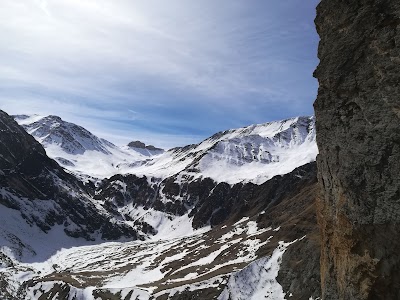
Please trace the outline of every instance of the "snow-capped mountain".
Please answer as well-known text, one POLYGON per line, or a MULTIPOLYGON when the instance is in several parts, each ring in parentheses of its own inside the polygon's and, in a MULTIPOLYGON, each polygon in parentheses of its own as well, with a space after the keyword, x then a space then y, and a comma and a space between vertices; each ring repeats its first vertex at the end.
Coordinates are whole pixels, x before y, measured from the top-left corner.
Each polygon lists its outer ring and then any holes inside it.
POLYGON ((110 142, 100 139, 82 127, 75 124, 64 121, 60 117, 52 115, 44 117, 36 115, 31 116, 25 115, 16 115, 15 120, 24 127, 28 133, 34 136, 45 148, 53 145, 57 145, 66 153, 74 155, 84 154, 87 151, 97 151, 106 154, 110 154, 109 148, 114 146, 110 142))
POLYGON ((179 174, 191 179, 202 178, 210 178, 218 182, 226 182, 232 184, 240 182, 250 182, 261 184, 274 176, 288 173, 300 166, 315 160, 318 151, 315 140, 315 127, 314 117, 296 117, 296 118, 256 125, 220 132, 198 144, 172 149, 140 166, 124 171, 136 174, 164 178, 179 174))
POLYGON ((0 153, 0 228, 0 295, 5 299, 144 299, 257 299, 261 295, 269 295, 269 299, 283 299, 291 295, 291 299, 309 299, 318 295, 318 245, 313 237, 316 233, 314 209, 316 170, 314 160, 316 155, 313 117, 303 117, 257 125, 218 133, 198 144, 170 150, 162 154, 160 149, 136 141, 120 148, 93 135, 79 126, 65 122, 56 117, 16 116, 21 125, 46 147, 46 153, 40 144, 3 113, 0 123, 1 134, 0 153), (85 166, 103 168, 105 164, 112 177, 97 176, 97 180, 80 182, 85 172, 83 158, 88 159, 85 166), (67 173, 56 163, 47 157, 45 153, 60 162, 60 158, 73 162, 74 166, 63 163, 63 167, 71 172, 67 173), (117 159, 121 151, 129 156, 126 161, 117 159), (224 166, 226 174, 215 172, 224 166), (141 160, 134 159, 138 152, 141 160))
POLYGON ((250 182, 261 184, 274 176, 288 173, 300 166, 315 160, 318 151, 315 140, 314 117, 300 117, 224 131, 216 134, 198 144, 172 149, 165 152, 161 149, 136 141, 124 147, 118 147, 107 141, 97 137, 82 127, 66 122, 55 116, 44 117, 20 115, 14 117, 20 124, 44 146, 48 155, 59 162, 65 168, 75 173, 88 175, 92 177, 100 178, 109 177, 116 174, 132 174, 163 179, 179 174, 193 180, 197 178, 210 178, 218 182, 226 182, 232 184, 240 182, 250 182))
POLYGON ((57 228, 59 232, 59 236, 63 235, 72 239, 80 238, 86 240, 113 240, 121 238, 138 238, 135 230, 126 223, 114 218, 102 207, 91 200, 92 186, 83 184, 73 176, 67 173, 54 161, 46 156, 44 149, 32 136, 28 134, 9 116, 0 110, 0 131, 1 135, 0 150, 0 194, 1 214, 0 223, 1 227, 0 236, 1 246, 6 248, 19 258, 39 255, 42 250, 31 244, 33 237, 44 237, 48 232, 57 228))
POLYGON ((56 160, 60 165, 76 174, 86 175, 97 178, 102 178, 111 176, 120 172, 120 166, 131 164, 142 164, 150 157, 162 154, 164 151, 153 146, 146 146, 142 148, 130 146, 118 147, 112 143, 96 136, 81 126, 62 120, 60 117, 51 115, 45 117, 37 115, 17 115, 13 118, 30 134, 43 145, 48 156, 56 160))

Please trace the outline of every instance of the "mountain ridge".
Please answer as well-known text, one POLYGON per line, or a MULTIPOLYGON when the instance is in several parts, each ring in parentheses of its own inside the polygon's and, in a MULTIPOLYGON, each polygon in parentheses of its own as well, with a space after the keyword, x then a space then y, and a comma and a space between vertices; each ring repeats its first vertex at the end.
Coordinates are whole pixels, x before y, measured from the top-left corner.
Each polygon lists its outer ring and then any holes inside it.
MULTIPOLYGON (((28 134, 9 116, 0 110, 0 130, 2 139, 0 145, 0 165, 1 169, 0 178, 0 201, 3 210, 20 212, 20 216, 13 216, 19 218, 22 224, 26 223, 32 227, 37 227, 42 233, 48 233, 53 227, 62 226, 61 231, 67 236, 75 238, 79 237, 87 240, 102 239, 117 239, 122 237, 137 238, 135 232, 125 224, 115 220, 111 220, 104 210, 89 200, 92 187, 88 185, 86 186, 72 175, 67 173, 53 160, 47 157, 44 149, 32 136, 28 134)), ((1 240, 12 247, 16 246, 17 252, 21 253, 30 247, 25 247, 23 243, 14 243, 13 239, 15 228, 6 223, 2 224, 1 240)))
POLYGON ((149 148, 145 150, 132 147, 119 147, 108 141, 93 134, 83 127, 66 121, 57 116, 51 115, 47 116, 33 115, 15 115, 14 118, 22 127, 45 147, 47 154, 58 162, 62 166, 73 173, 91 177, 104 177, 111 176, 119 172, 118 165, 132 163, 140 163, 152 156, 161 154, 164 150, 157 148, 149 148), (101 160, 101 164, 96 163, 101 160))
MULTIPOLYGON (((36 132, 39 124, 48 117, 29 123, 25 114, 25 119, 19 122, 44 145, 49 156, 54 158, 67 169, 73 172, 99 178, 111 177, 116 174, 134 174, 140 176, 149 176, 162 179, 179 174, 195 179, 200 177, 211 178, 215 181, 233 184, 243 181, 247 182, 262 183, 276 175, 280 175, 290 172, 297 167, 315 160, 318 150, 315 142, 314 117, 296 117, 284 120, 252 125, 236 129, 227 130, 219 132, 199 143, 170 149, 164 152, 152 146, 147 146, 140 141, 132 142, 131 147, 119 148, 108 142, 112 147, 95 145, 101 151, 107 150, 109 155, 100 155, 94 151, 90 151, 90 156, 64 154, 57 146, 58 140, 44 141, 42 136, 51 136, 49 126, 39 127, 42 131, 40 135, 36 132), (92 163, 93 159, 102 160, 107 167, 100 168, 92 163), (131 155, 131 150, 135 150, 135 155, 131 155)), ((91 134, 93 141, 102 141, 89 132, 85 130, 85 135, 91 134)), ((70 128, 72 123, 65 122, 70 128)), ((56 125, 60 123, 58 116, 56 125)), ((83 128, 77 125, 73 124, 79 128, 83 128)))
MULTIPOLYGON (((234 130, 218 134, 196 145, 172 150, 163 155, 173 156, 170 162, 175 163, 183 158, 188 159, 171 173, 158 177, 142 174, 116 174, 108 178, 88 180, 82 175, 64 171, 57 163, 49 158, 35 139, 29 138, 42 152, 45 161, 52 161, 56 169, 80 186, 76 189, 60 179, 57 184, 70 190, 71 196, 68 203, 73 209, 62 211, 63 217, 56 215, 46 223, 45 211, 33 210, 31 215, 44 220, 42 228, 31 227, 19 206, 7 207, 0 205, 4 220, 0 223, 3 228, 10 228, 13 239, 5 243, 3 235, 0 259, 0 291, 10 299, 19 299, 18 293, 29 299, 58 295, 63 299, 81 297, 85 299, 136 299, 185 299, 190 296, 199 299, 218 299, 234 292, 246 273, 273 265, 274 273, 267 272, 279 294, 290 293, 299 298, 319 295, 318 283, 315 279, 317 270, 315 260, 318 255, 318 246, 313 239, 315 232, 315 215, 312 211, 316 180, 315 162, 299 166, 285 174, 278 174, 259 183, 245 182, 228 183, 197 175, 202 159, 211 153, 219 158, 235 157, 231 153, 243 153, 247 142, 255 149, 261 149, 260 145, 276 146, 283 151, 293 148, 293 153, 301 156, 298 145, 307 141, 313 141, 313 118, 294 118, 280 123, 276 122, 234 130), (63 232, 63 228, 78 229, 86 223, 73 225, 74 213, 84 213, 83 208, 77 206, 83 196, 88 207, 94 210, 92 214, 105 213, 104 231, 110 233, 120 227, 120 235, 110 236, 111 244, 104 239, 91 240, 95 235, 69 237, 63 232), (292 264, 303 251, 311 258, 301 262, 301 269, 292 264), (280 264, 296 284, 288 284, 285 276, 278 276, 280 264), (299 283, 299 277, 310 281, 310 288, 305 291, 299 283), (227 141, 234 151, 221 152, 221 142, 227 141), (95 266, 107 264, 110 274, 95 266), (14 256, 18 249, 22 251, 20 255, 14 256), (246 271, 235 274, 249 265, 246 271), (266 127, 272 134, 266 133, 266 127)), ((261 155, 238 156, 233 160, 238 168, 257 162, 265 166, 272 160, 261 155)), ((253 279, 261 283, 248 291, 253 300, 262 291, 263 279, 257 275, 253 279)), ((9 197, 9 203, 30 203, 21 194, 9 197)), ((47 165, 37 160, 38 165, 30 166, 35 170, 47 165)), ((29 135, 19 127, 21 137, 29 135)), ((52 201, 51 196, 46 195, 46 201, 52 201)))

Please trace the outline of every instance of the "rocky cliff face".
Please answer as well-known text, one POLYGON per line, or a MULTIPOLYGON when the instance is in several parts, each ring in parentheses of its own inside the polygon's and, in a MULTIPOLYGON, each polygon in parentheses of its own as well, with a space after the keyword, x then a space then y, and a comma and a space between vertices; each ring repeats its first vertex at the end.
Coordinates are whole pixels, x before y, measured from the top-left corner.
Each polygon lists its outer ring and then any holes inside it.
MULTIPOLYGON (((126 237, 137 238, 136 234, 131 227, 122 222, 110 218, 108 212, 97 207, 90 201, 90 196, 94 188, 89 184, 85 185, 71 175, 67 173, 53 160, 47 157, 44 149, 32 136, 28 134, 8 115, 0 109, 0 210, 3 220, 10 217, 9 212, 19 212, 25 222, 32 227, 36 226, 46 233, 55 227, 61 227, 63 232, 68 236, 76 238, 80 237, 90 241, 98 237, 107 240, 126 237)), ((23 243, 16 243, 2 223, 2 232, 0 236, 11 243, 19 252, 23 252, 26 247, 23 243)))
MULTIPOLYGON (((255 215, 260 212, 273 208, 287 197, 296 195, 301 188, 307 185, 316 178, 316 163, 310 163, 295 169, 293 172, 280 176, 276 176, 261 185, 256 185, 252 183, 230 185, 226 183, 218 183, 208 178, 191 181, 177 182, 177 177, 170 177, 159 183, 150 183, 146 177, 138 177, 134 175, 116 175, 99 183, 95 192, 95 199, 101 201, 104 208, 113 214, 116 218, 130 221, 134 220, 139 221, 134 215, 139 211, 147 216, 143 216, 139 219, 144 223, 155 211, 164 213, 173 218, 187 214, 193 219, 192 226, 197 229, 207 226, 215 227, 230 219, 235 222, 248 215, 255 215)), ((274 226, 278 227, 281 222, 274 222, 274 226)), ((155 232, 157 228, 153 228, 150 232, 155 232)))
POLYGON ((321 40, 319 47, 320 64, 315 72, 320 84, 318 97, 314 105, 317 123, 317 141, 320 153, 318 160, 319 182, 322 192, 317 204, 319 220, 322 233, 322 249, 321 266, 323 299, 400 299, 400 226, 400 132, 399 128, 400 110, 400 74, 399 70, 400 56, 400 2, 392 0, 358 0, 354 1, 332 0, 322 0, 318 7, 316 23, 321 40))

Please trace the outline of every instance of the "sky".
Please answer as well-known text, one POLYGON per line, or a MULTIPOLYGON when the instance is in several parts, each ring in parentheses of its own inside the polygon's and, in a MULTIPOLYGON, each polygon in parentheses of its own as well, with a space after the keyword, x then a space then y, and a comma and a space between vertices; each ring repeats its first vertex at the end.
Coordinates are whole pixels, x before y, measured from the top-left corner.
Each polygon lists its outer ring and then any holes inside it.
POLYGON ((57 115, 68 121, 81 125, 95 134, 120 145, 136 140, 166 148, 196 143, 219 131, 303 115, 312 115, 318 85, 312 74, 318 63, 317 54, 318 37, 314 27, 316 0, 200 0, 0 0, 0 108, 10 114, 28 114, 57 115))

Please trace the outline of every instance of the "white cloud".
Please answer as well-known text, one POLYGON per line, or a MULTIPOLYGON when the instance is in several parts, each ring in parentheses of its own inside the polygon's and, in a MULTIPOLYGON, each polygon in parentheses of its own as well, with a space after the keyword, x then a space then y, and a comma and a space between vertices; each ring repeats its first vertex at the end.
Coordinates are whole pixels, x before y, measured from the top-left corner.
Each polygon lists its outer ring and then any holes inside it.
POLYGON ((58 114, 70 120, 84 121, 84 114, 99 118, 98 127, 107 130, 100 124, 103 119, 120 118, 133 121, 151 117, 137 107, 147 102, 160 109, 173 103, 189 106, 200 99, 209 110, 225 110, 233 114, 231 118, 250 119, 258 107, 281 102, 295 107, 303 104, 305 95, 294 95, 297 83, 293 81, 296 71, 311 64, 297 55, 295 50, 287 51, 285 41, 298 37, 301 43, 303 31, 308 30, 304 24, 284 27, 294 21, 279 15, 287 4, 271 3, 271 9, 266 9, 265 1, 249 1, 181 0, 92 0, 1 0, 0 8, 0 107, 13 113, 33 112, 58 114), (187 98, 179 95, 194 95, 187 98))
POLYGON ((121 76, 134 81, 147 76, 176 88, 193 89, 208 96, 215 97, 251 92, 269 95, 276 93, 274 86, 265 86, 265 82, 254 83, 250 75, 257 67, 276 71, 283 66, 284 62, 277 63, 275 58, 261 62, 261 66, 251 65, 245 54, 246 45, 237 44, 236 35, 246 34, 239 28, 229 28, 219 19, 224 17, 224 12, 214 10, 217 5, 210 5, 210 0, 203 6, 192 1, 108 1, 104 0, 90 1, 66 0, 43 1, 25 1, 3 0, 0 5, 1 47, 2 63, 4 67, 0 75, 3 78, 36 85, 45 84, 58 91, 63 91, 94 95, 104 92, 96 88, 96 83, 106 89, 119 80, 121 76))

